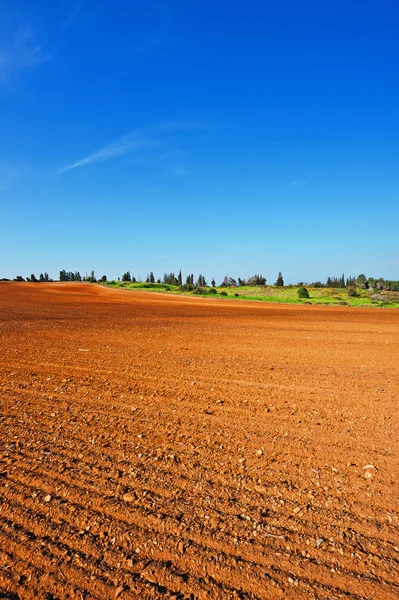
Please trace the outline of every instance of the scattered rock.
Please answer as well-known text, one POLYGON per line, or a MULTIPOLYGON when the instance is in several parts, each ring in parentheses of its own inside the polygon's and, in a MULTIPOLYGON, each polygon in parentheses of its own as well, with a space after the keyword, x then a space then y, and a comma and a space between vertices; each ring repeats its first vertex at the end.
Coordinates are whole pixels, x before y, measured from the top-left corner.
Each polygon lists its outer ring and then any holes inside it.
POLYGON ((320 538, 316 539, 316 547, 319 548, 322 544, 324 541, 324 539, 323 538, 320 538))
POLYGON ((366 479, 370 479, 376 474, 378 470, 374 465, 368 464, 363 467, 364 473, 364 475, 366 479))
POLYGON ((256 452, 256 456, 261 457, 263 455, 263 451, 262 449, 258 449, 256 452))
POLYGON ((48 496, 47 494, 44 498, 44 502, 48 502, 47 503, 51 501, 52 500, 52 496, 49 494, 48 496))
POLYGON ((131 493, 125 493, 123 496, 123 500, 128 503, 130 503, 134 501, 135 499, 135 495, 131 493))

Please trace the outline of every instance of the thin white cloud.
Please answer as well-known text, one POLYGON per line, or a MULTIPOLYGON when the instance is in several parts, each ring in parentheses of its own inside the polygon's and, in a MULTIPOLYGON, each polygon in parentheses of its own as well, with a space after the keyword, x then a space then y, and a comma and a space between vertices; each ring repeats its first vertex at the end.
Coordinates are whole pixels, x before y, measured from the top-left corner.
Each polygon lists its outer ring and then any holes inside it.
POLYGON ((105 161, 124 155, 128 154, 137 150, 157 146, 160 142, 157 140, 146 139, 139 137, 137 133, 133 132, 124 136, 105 146, 93 153, 76 162, 66 166, 58 171, 61 173, 92 164, 105 161))
POLYGON ((80 8, 77 4, 63 22, 62 25, 63 28, 66 29, 72 25, 74 23, 78 16, 80 12, 80 8))
MULTIPOLYGON (((167 136, 176 133, 189 131, 200 130, 208 127, 203 121, 171 121, 169 122, 164 122, 156 126, 132 132, 102 147, 91 154, 60 169, 59 173, 67 172, 74 169, 109 160, 138 151, 158 146, 162 143, 166 142, 167 136)), ((161 157, 139 156, 135 158, 135 162, 155 162, 166 159, 170 153, 164 153, 161 157)), ((186 174, 188 170, 179 166, 176 170, 176 174, 186 174)), ((185 152, 179 149, 172 152, 179 153, 185 152)))
POLYGON ((28 70, 31 70, 45 62, 49 59, 48 55, 44 53, 42 46, 37 40, 36 36, 32 29, 28 27, 21 28, 9 38, 7 42, 5 39, 0 47, 0 85, 4 87, 13 88, 21 73, 28 70))

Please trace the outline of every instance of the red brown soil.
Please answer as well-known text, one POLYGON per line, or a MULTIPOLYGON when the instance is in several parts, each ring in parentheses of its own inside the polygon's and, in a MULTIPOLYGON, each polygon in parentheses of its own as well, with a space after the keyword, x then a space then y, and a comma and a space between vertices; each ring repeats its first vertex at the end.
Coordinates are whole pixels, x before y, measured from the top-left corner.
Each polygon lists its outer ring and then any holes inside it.
POLYGON ((399 595, 398 409, 399 311, 274 305, 178 297, 107 289, 87 284, 28 284, 0 283, 1 393, 0 533, 0 597, 26 599, 228 599, 232 598, 271 599, 397 599, 399 595))

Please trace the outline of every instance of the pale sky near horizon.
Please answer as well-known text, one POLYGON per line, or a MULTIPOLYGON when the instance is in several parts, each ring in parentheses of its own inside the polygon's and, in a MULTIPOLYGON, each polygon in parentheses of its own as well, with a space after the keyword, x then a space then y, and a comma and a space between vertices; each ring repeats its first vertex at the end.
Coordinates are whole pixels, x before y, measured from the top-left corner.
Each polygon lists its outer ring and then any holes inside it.
POLYGON ((393 1, 279 1, 187 2, 63 0, 0 0, 0 278, 46 271, 55 279, 60 270, 90 272, 115 278, 127 270, 143 279, 150 270, 158 277, 165 272, 202 273, 218 282, 226 275, 244 278, 260 272, 273 284, 280 269, 286 282, 326 280, 327 276, 360 274, 399 280, 399 156, 398 152, 399 126, 399 4, 393 1))

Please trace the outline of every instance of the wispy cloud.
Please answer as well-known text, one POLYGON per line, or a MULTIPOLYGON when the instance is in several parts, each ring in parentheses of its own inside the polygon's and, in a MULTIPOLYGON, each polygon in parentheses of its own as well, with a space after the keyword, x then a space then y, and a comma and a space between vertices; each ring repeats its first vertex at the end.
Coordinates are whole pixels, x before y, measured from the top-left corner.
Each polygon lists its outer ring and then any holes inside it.
POLYGON ((62 28, 66 29, 72 25, 75 21, 80 13, 80 9, 79 5, 76 5, 62 23, 62 28))
POLYGON ((288 186, 293 188, 302 187, 306 185, 307 184, 307 180, 303 179, 301 180, 294 180, 288 183, 288 186))
MULTIPOLYGON (((208 126, 204 122, 198 121, 172 121, 170 122, 164 122, 156 126, 129 133, 104 146, 85 157, 60 169, 58 173, 64 173, 74 169, 109 160, 139 151, 151 148, 166 143, 168 136, 174 134, 196 130, 200 130, 208 126)), ((136 162, 157 162, 171 157, 177 154, 184 154, 184 150, 179 149, 172 151, 166 152, 158 156, 140 155, 132 159, 136 162)), ((178 164, 175 174, 188 174, 188 170, 178 164)))
POLYGON ((0 192, 3 192, 9 189, 15 183, 22 178, 28 173, 29 169, 26 165, 21 165, 9 160, 0 160, 0 192))
POLYGON ((4 87, 13 88, 15 84, 22 72, 33 69, 48 60, 49 56, 45 53, 34 32, 30 27, 22 27, 6 39, 6 35, 0 47, 0 85, 4 87))
POLYGON ((61 173, 92 164, 105 161, 131 153, 138 150, 159 145, 159 141, 154 139, 146 139, 141 137, 135 132, 126 135, 101 148, 93 153, 76 162, 66 166, 58 171, 61 173))

